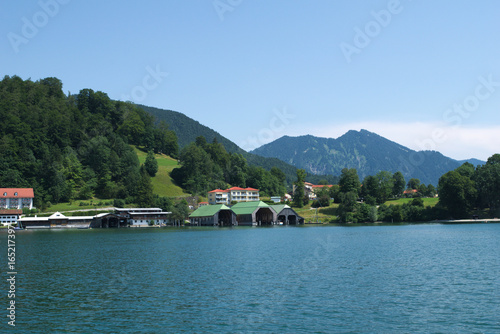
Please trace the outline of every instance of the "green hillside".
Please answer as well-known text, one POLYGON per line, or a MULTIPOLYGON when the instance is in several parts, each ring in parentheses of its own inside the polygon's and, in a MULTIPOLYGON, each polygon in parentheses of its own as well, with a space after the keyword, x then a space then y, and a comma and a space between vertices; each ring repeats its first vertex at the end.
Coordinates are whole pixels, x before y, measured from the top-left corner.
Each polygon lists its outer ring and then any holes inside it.
MULTIPOLYGON (((158 170, 157 174, 153 177, 151 179, 153 186, 153 192, 159 196, 174 197, 187 196, 183 189, 176 185, 175 185, 170 176, 171 171, 175 168, 179 167, 178 161, 166 155, 162 154, 155 154, 155 158, 158 163, 158 170)), ((138 157, 141 164, 144 164, 147 154, 144 150, 140 150, 138 147, 133 147, 138 157)))
MULTIPOLYGON (((179 112, 141 105, 137 105, 142 109, 155 117, 157 124, 163 121, 169 124, 169 130, 174 131, 178 139, 179 148, 182 149, 191 143, 195 141, 197 136, 203 136, 210 143, 215 137, 218 142, 222 144, 228 153, 237 153, 242 154, 250 166, 261 167, 268 170, 275 166, 285 173, 286 178, 286 182, 289 188, 296 179, 296 167, 277 158, 273 157, 264 157, 244 151, 233 142, 223 136, 219 133, 191 118, 179 112)), ((321 179, 326 179, 330 183, 336 183, 338 178, 331 175, 313 175, 316 173, 308 173, 306 180, 314 183, 321 179)))

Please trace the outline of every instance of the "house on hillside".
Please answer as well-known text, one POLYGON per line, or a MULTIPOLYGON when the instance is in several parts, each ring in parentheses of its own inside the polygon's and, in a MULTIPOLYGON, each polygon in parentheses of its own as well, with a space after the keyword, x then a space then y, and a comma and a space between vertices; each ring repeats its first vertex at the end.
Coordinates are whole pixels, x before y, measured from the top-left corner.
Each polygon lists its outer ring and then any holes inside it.
POLYGON ((223 204, 214 205, 201 206, 196 210, 190 214, 189 219, 191 225, 200 226, 233 226, 238 225, 235 213, 227 206, 223 204))
POLYGON ((403 194, 404 197, 413 197, 416 193, 417 195, 418 190, 416 189, 408 189, 404 191, 403 194))
MULTIPOLYGON (((325 187, 330 188, 334 185, 315 185, 309 182, 304 182, 304 190, 305 194, 310 200, 314 200, 317 198, 317 194, 320 190, 324 188, 325 187)), ((296 186, 294 184, 293 186, 293 194, 295 191, 296 186)))
POLYGON ((248 202, 241 202, 236 204, 231 207, 231 210, 236 214, 236 218, 239 225, 255 226, 260 225, 273 225, 277 220, 277 213, 273 210, 271 206, 261 201, 252 201, 248 202))
POLYGON ((259 189, 249 188, 232 187, 224 190, 220 189, 216 189, 211 191, 207 193, 208 200, 210 205, 223 204, 229 205, 232 202, 239 202, 260 201, 259 193, 259 189))
POLYGON ((24 209, 22 208, 32 209, 33 205, 34 193, 33 188, 0 188, 0 209, 24 209))

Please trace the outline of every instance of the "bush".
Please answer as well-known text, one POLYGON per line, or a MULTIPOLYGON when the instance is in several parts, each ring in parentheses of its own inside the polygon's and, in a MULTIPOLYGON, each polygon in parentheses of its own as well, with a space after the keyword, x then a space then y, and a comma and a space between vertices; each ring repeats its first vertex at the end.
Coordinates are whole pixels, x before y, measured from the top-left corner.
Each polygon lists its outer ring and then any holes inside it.
POLYGON ((113 206, 119 208, 124 208, 125 206, 125 200, 121 199, 115 199, 113 202, 113 206))

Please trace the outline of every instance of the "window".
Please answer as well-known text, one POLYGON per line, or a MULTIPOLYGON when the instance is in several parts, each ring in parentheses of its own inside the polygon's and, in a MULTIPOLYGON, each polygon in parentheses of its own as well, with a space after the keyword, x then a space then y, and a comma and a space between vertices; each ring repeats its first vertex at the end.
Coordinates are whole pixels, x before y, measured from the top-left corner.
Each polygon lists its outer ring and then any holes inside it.
POLYGON ((14 196, 18 196, 18 193, 16 192, 15 191, 14 196))
POLYGON ((3 196, 7 196, 7 192, 4 192, 3 196))

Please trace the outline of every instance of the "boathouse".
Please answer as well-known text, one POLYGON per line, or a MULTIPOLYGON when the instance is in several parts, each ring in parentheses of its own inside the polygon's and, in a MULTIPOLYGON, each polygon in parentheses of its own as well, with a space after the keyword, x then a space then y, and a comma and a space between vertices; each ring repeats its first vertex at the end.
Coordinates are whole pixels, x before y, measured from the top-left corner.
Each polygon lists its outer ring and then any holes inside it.
POLYGON ((191 226, 231 226, 238 225, 235 213, 227 206, 223 204, 216 205, 201 206, 190 215, 189 219, 191 226))
POLYGON ((130 227, 145 227, 151 225, 167 225, 170 223, 169 216, 172 212, 163 212, 161 208, 116 208, 115 213, 126 221, 130 227))
POLYGON ((100 213, 95 216, 90 226, 92 228, 113 228, 128 227, 129 225, 128 221, 126 216, 118 213, 100 213))
POLYGON ((267 204, 261 201, 252 201, 250 202, 241 202, 236 204, 231 207, 231 210, 236 214, 236 218, 239 225, 270 225, 274 224, 277 220, 277 215, 275 211, 267 204))
POLYGON ((277 220, 279 224, 288 225, 292 224, 290 225, 303 224, 304 222, 304 218, 298 215, 290 206, 286 205, 271 205, 271 207, 277 214, 277 220))
POLYGON ((29 229, 36 228, 71 228, 84 229, 89 228, 94 216, 66 216, 60 213, 61 212, 57 212, 48 217, 24 217, 19 219, 18 222, 21 228, 29 229))

